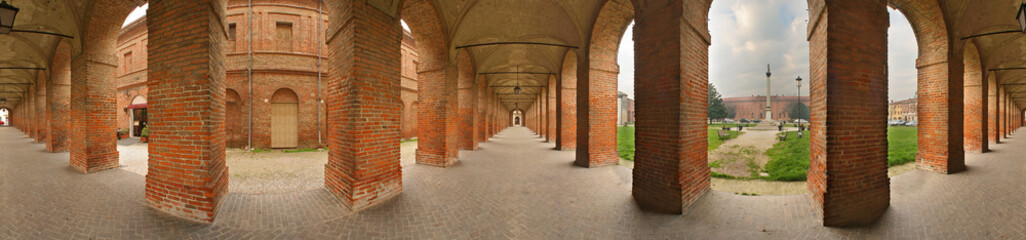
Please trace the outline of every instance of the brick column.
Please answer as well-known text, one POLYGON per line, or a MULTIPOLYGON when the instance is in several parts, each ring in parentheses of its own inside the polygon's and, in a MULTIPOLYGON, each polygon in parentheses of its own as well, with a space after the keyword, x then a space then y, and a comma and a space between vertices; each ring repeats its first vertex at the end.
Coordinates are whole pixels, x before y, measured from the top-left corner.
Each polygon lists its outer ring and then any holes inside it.
POLYGON ((996 76, 992 71, 987 74, 987 86, 988 100, 987 109, 988 121, 987 130, 988 132, 987 137, 989 144, 996 144, 1001 142, 998 132, 999 117, 998 116, 998 88, 996 76))
MULTIPOLYGON (((672 0, 658 3, 652 1, 636 4, 636 24, 634 28, 636 69, 637 117, 636 152, 632 194, 642 209, 668 213, 682 213, 710 189, 710 171, 708 166, 706 119, 707 114, 708 58, 709 34, 703 29, 708 29, 706 18, 711 0, 672 0)), ((615 86, 612 97, 607 100, 615 100, 615 86)), ((614 124, 616 118, 613 114, 610 124, 614 124)), ((609 101, 615 109, 615 101, 609 101)))
POLYGON ((547 103, 547 117, 548 127, 547 125, 548 135, 547 142, 554 142, 557 137, 556 128, 556 108, 559 103, 556 99, 556 91, 557 93, 556 81, 557 81, 554 75, 550 75, 549 80, 547 86, 547 97, 548 95, 547 103))
POLYGON ((979 61, 980 57, 976 47, 972 44, 967 44, 967 49, 963 57, 965 69, 963 77, 964 81, 964 150, 968 152, 980 153, 985 152, 989 149, 987 138, 987 96, 988 86, 983 80, 983 72, 979 61))
POLYGON ((575 165, 585 167, 598 167, 618 164, 619 159, 616 143, 617 83, 619 68, 616 62, 617 53, 616 49, 622 37, 623 29, 629 24, 633 14, 630 4, 625 1, 608 1, 600 12, 594 25, 586 56, 579 58, 578 78, 585 80, 578 81, 577 110, 578 115, 577 140, 578 144, 576 154, 575 165))
POLYGON ((813 199, 820 205, 824 226, 848 226, 865 225, 874 222, 885 212, 889 205, 889 179, 887 175, 887 150, 886 127, 887 105, 887 32, 889 24, 886 0, 859 0, 833 1, 811 0, 809 32, 810 38, 810 68, 811 116, 810 151, 811 159, 807 185, 813 199))
POLYGON ((577 135, 577 105, 576 107, 577 93, 577 54, 569 50, 563 64, 560 77, 557 82, 557 96, 556 101, 558 105, 556 113, 557 117, 557 130, 556 149, 567 151, 576 149, 577 145, 576 139, 577 135))
POLYGON ((37 74, 35 98, 33 99, 35 107, 34 112, 35 110, 36 122, 38 127, 35 130, 35 138, 36 142, 45 143, 47 142, 47 138, 49 118, 46 106, 47 106, 47 76, 41 70, 37 74))
POLYGON ((61 152, 68 151, 69 140, 68 131, 70 127, 69 123, 70 101, 71 89, 70 48, 66 42, 61 41, 56 48, 52 62, 50 72, 50 78, 46 85, 47 97, 47 106, 49 126, 47 142, 46 146, 48 151, 53 152, 61 152))
MULTIPOLYGON (((400 48, 401 30, 399 18, 386 14, 362 1, 329 1, 330 21, 326 36, 331 55, 329 60, 331 75, 328 81, 328 99, 327 103, 329 159, 325 167, 325 186, 333 194, 342 200, 343 204, 357 212, 387 200, 403 191, 399 149, 401 108, 399 101, 401 88, 400 65, 400 48)), ((430 109, 432 105, 421 102, 420 109, 430 109)), ((426 129, 418 127, 419 136, 424 136, 426 129)), ((428 118, 420 117, 418 122, 433 121, 428 118)), ((419 141, 425 141, 424 137, 419 137, 419 141)), ((425 81, 420 81, 422 88, 425 81)))
POLYGON ((225 55, 226 27, 224 21, 226 8, 223 1, 216 0, 178 1, 150 0, 147 24, 151 38, 148 47, 149 128, 151 133, 149 147, 149 164, 145 190, 148 204, 155 209, 195 221, 212 222, 216 216, 218 205, 228 188, 228 168, 225 164, 225 55))
POLYGON ((105 52, 100 49, 93 50, 89 48, 103 48, 99 46, 85 45, 82 53, 72 60, 71 99, 70 165, 83 173, 90 173, 118 167, 118 152, 116 148, 116 116, 115 83, 113 78, 116 64, 116 59, 111 52, 105 52))
POLYGON ((1005 88, 999 84, 997 92, 998 101, 997 110, 998 123, 997 128, 997 137, 1002 140, 1006 139, 1005 131, 1005 127, 1007 124, 1007 120, 1006 115, 1007 105, 1005 88))
POLYGON ((476 77, 470 60, 469 51, 458 55, 458 72, 457 76, 458 80, 458 117, 459 123, 458 132, 458 148, 461 150, 473 150, 477 148, 477 142, 475 139, 475 114, 477 98, 475 81, 476 77))
POLYGON ((455 76, 455 69, 448 61, 442 60, 438 66, 421 66, 430 69, 419 70, 419 100, 421 104, 418 121, 418 148, 416 152, 416 163, 434 166, 445 167, 455 164, 458 160, 458 148, 459 136, 457 132, 459 116, 457 110, 457 86, 455 76))
POLYGON ((27 127, 26 134, 30 139, 36 140, 36 135, 37 121, 35 109, 36 101, 36 96, 35 98, 36 90, 36 85, 32 84, 34 85, 29 86, 29 91, 25 95, 23 99, 26 103, 25 110, 26 115, 29 120, 27 123, 27 127))
POLYGON ((964 67, 958 55, 951 54, 936 56, 920 56, 917 61, 918 77, 918 152, 916 156, 916 168, 924 170, 947 174, 959 172, 965 170, 964 156, 965 146, 964 142, 963 111, 963 95, 964 91, 963 77, 964 67))
POLYGON ((475 142, 479 143, 487 141, 487 127, 489 123, 487 116, 488 102, 487 88, 488 83, 483 76, 475 80, 477 84, 476 96, 477 106, 475 114, 476 121, 474 132, 475 130, 475 142))

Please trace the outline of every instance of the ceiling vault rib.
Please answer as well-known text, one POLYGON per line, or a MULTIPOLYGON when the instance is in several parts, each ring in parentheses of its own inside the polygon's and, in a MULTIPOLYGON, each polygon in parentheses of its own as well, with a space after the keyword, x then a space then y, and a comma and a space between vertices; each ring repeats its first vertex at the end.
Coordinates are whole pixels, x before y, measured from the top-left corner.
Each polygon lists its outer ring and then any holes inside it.
POLYGON ((1001 34, 1014 33, 1020 33, 1023 31, 1019 30, 1005 30, 1007 31, 1002 31, 986 33, 972 35, 965 37, 961 38, 961 40, 965 40, 973 38, 991 35, 1001 34))
POLYGON ((472 44, 457 46, 456 49, 471 47, 483 46, 498 45, 535 45, 552 46, 563 47, 577 49, 580 47, 570 45, 550 43, 534 42, 493 42, 491 43, 486 43, 472 44))

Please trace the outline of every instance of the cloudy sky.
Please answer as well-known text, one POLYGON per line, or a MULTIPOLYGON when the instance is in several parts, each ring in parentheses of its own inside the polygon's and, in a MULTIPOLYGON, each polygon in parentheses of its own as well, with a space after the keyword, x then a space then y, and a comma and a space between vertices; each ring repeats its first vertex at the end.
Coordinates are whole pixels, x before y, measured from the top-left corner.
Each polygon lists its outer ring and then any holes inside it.
MULTIPOLYGON (((772 95, 795 95, 794 78, 800 75, 803 79, 802 96, 808 96, 808 68, 809 62, 808 43, 805 39, 808 14, 805 1, 785 0, 715 0, 711 6, 709 26, 712 38, 712 44, 709 49, 710 59, 710 83, 714 84, 724 97, 748 96, 765 94, 765 67, 767 63, 772 65, 772 95)), ((888 54, 889 76, 889 100, 900 100, 913 97, 916 89, 916 77, 915 62, 917 51, 914 35, 908 21, 897 11, 890 9, 890 21, 888 54)), ((618 90, 634 97, 634 65, 632 33, 633 24, 627 30, 621 43, 618 61, 621 68, 618 90)), ((145 15, 147 4, 130 14, 125 25, 145 15)))
MULTIPOLYGON (((771 94, 793 96, 797 90, 793 79, 799 76, 803 78, 802 95, 808 96, 809 45, 806 40, 808 12, 805 1, 783 0, 715 0, 711 8, 709 25, 713 44, 709 47, 710 65, 709 81, 726 97, 765 95, 765 79, 766 63, 772 66, 771 94)), ((899 12, 890 10, 891 24, 889 31, 889 98, 896 101, 914 96, 916 72, 914 68, 917 50, 913 33, 907 21, 899 12)), ((619 90, 633 97, 633 74, 634 68, 632 32, 630 27, 621 43, 618 61, 621 67, 619 90)))

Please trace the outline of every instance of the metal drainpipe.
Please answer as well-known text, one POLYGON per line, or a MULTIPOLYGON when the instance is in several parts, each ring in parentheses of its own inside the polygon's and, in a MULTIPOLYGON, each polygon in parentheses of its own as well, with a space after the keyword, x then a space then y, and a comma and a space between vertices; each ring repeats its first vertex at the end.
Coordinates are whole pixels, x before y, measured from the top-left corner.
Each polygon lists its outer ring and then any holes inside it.
POLYGON ((248 26, 249 30, 248 37, 248 42, 247 46, 248 50, 248 59, 249 61, 247 69, 247 74, 249 85, 249 101, 248 142, 248 147, 251 151, 253 148, 252 142, 253 122, 253 80, 252 76, 253 72, 252 70, 253 64, 253 53, 252 49, 253 37, 253 7, 252 0, 249 0, 248 11, 248 26))
POLYGON ((317 103, 316 101, 317 110, 318 147, 323 146, 322 139, 322 115, 321 115, 323 100, 321 95, 322 67, 321 59, 322 51, 322 38, 321 34, 322 28, 322 17, 323 13, 321 8, 322 8, 323 1, 318 1, 318 10, 317 35, 317 47, 318 51, 317 58, 317 103))

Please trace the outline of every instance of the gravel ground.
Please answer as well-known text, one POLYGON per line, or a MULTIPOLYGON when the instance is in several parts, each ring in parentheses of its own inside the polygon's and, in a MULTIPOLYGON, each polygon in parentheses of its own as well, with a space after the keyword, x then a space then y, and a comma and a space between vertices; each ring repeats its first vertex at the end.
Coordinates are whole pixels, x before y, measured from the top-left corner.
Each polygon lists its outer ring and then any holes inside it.
MULTIPOLYGON (((255 153, 240 149, 227 149, 226 154, 226 159, 229 172, 229 192, 256 194, 273 194, 305 191, 323 188, 324 166, 327 162, 328 156, 328 150, 321 150, 310 152, 285 153, 280 150, 274 150, 270 152, 261 152, 255 153)), ((128 145, 119 145, 118 150, 120 154, 121 168, 134 173, 145 176, 147 169, 147 143, 136 143, 128 145)), ((401 166, 405 167, 415 163, 415 151, 418 142, 407 142, 401 144, 401 166)))

